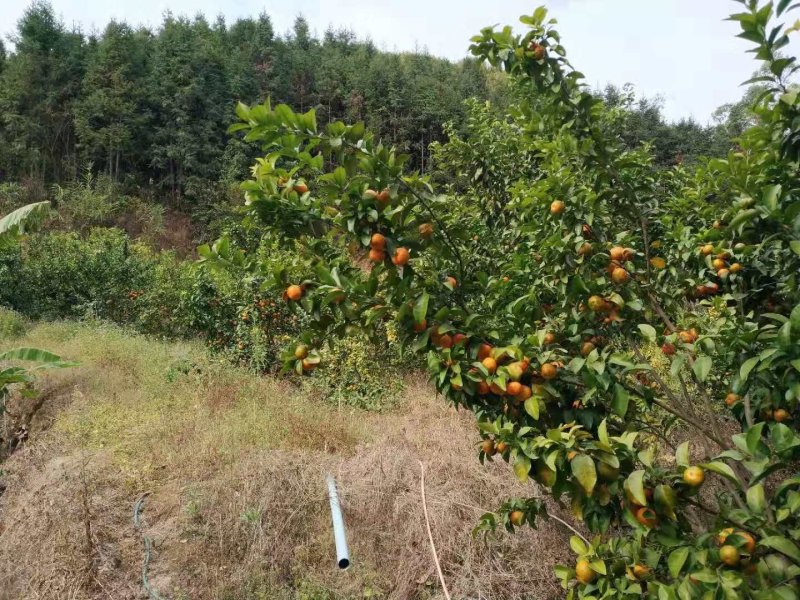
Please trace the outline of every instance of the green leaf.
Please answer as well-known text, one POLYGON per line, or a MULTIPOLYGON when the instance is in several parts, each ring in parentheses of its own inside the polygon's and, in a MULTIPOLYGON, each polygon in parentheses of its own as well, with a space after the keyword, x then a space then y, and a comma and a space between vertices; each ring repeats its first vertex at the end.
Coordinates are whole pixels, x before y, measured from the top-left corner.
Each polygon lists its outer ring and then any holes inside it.
POLYGON ((766 504, 764 486, 760 483, 759 483, 747 489, 746 496, 748 507, 756 514, 761 514, 764 512, 766 504))
POLYGON ((581 538, 577 536, 571 536, 570 541, 570 546, 573 551, 576 555, 581 556, 589 552, 589 548, 581 538))
POLYGON ((742 384, 748 379, 749 374, 759 361, 759 357, 752 357, 743 363, 740 368, 740 378, 742 384))
POLYGON ((647 500, 644 489, 643 480, 645 474, 645 470, 636 470, 629 475, 624 484, 625 489, 627 490, 636 502, 642 506, 647 506, 647 500))
POLYGON ((680 466, 686 467, 689 466, 689 441, 682 443, 677 447, 675 457, 676 455, 676 463, 680 466))
POLYGON ((23 347, 0 353, 0 361, 22 360, 25 361, 45 363, 59 363, 64 362, 60 356, 41 349, 27 347, 23 347))
POLYGON ((514 471, 520 482, 524 483, 528 480, 528 476, 531 468, 531 461, 527 457, 522 454, 518 454, 515 458, 513 467, 514 471))
POLYGON ((5 235, 15 235, 24 233, 25 227, 32 225, 34 221, 41 217, 50 210, 50 201, 45 201, 26 205, 19 208, 0 219, 0 239, 5 235))
POLYGON ((594 462, 592 458, 585 454, 577 454, 570 463, 572 472, 588 496, 592 493, 597 482, 597 474, 594 462))
POLYGON ((417 300, 413 309, 413 316, 415 324, 421 324, 425 321, 428 310, 428 306, 430 297, 426 291, 417 300))
POLYGON ((700 356, 695 361, 692 368, 695 375, 700 382, 704 382, 707 378, 712 366, 712 359, 707 356, 700 356))
POLYGON ((677 494, 672 488, 664 484, 659 484, 654 491, 654 503, 658 511, 666 515, 672 520, 676 520, 675 508, 677 503, 677 494))
POLYGON ((706 469, 722 476, 739 485, 741 485, 739 480, 732 468, 728 465, 720 461, 713 461, 713 462, 702 464, 701 466, 706 469))
POLYGON ((643 337, 649 341, 655 342, 657 334, 655 328, 648 324, 639 324, 638 327, 643 337))
POLYGON ((536 420, 538 420, 540 412, 539 397, 535 396, 527 399, 524 404, 524 408, 527 413, 536 420))
POLYGON ((785 537, 779 536, 769 536, 757 542, 759 546, 770 548, 782 553, 796 562, 800 564, 800 548, 794 543, 785 537))
POLYGON ((791 249, 795 254, 800 255, 800 240, 793 240, 789 242, 789 245, 791 249))
POLYGON ((612 403, 612 409, 617 416, 624 417, 627 412, 630 398, 628 391, 620 384, 615 384, 614 393, 614 397, 612 403))
POLYGON ((689 548, 685 546, 676 549, 668 556, 668 565, 670 574, 674 578, 678 577, 689 554, 689 548))

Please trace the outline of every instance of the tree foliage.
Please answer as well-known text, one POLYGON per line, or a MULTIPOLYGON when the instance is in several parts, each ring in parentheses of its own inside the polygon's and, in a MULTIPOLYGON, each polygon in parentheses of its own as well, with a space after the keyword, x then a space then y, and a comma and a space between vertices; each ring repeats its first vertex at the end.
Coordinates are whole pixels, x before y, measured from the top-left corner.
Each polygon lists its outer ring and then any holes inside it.
MULTIPOLYGON (((737 148, 696 168, 659 169, 649 147, 633 146, 620 137, 620 114, 590 91, 568 61, 555 22, 543 7, 522 18, 526 33, 486 28, 473 38, 472 53, 508 75, 517 93, 507 115, 499 117, 472 106, 466 130, 435 151, 445 193, 434 188, 429 177, 405 168, 409 157, 382 143, 361 124, 318 123, 315 111, 296 112, 284 104, 238 105, 239 122, 230 129, 262 148, 249 180, 243 183, 249 215, 284 237, 300 240, 295 264, 269 270, 224 238, 200 251, 206 264, 243 269, 307 318, 308 328, 283 357, 285 369, 310 374, 320 362, 324 341, 391 323, 407 349, 426 363, 434 385, 451 403, 474 412, 481 432, 480 460, 506 459, 522 482, 532 479, 570 508, 596 537, 571 541, 578 562, 556 569, 570 598, 609 598, 632 594, 656 598, 796 598, 800 561, 800 482, 797 475, 800 386, 800 235, 798 89, 788 83, 796 61, 779 55, 788 42, 785 25, 774 21, 789 12, 789 2, 745 1, 734 19, 769 73, 754 108, 759 121, 741 134, 737 148)), ((482 519, 481 528, 531 526, 547 512, 540 498, 510 500, 482 519)))
POLYGON ((427 168, 427 145, 442 138, 442 123, 462 115, 462 101, 469 96, 485 97, 502 94, 503 82, 490 78, 476 59, 453 63, 421 53, 398 54, 379 51, 372 42, 359 40, 349 31, 328 30, 318 39, 301 16, 287 35, 278 37, 267 14, 226 24, 221 18, 211 23, 201 16, 191 19, 167 14, 156 31, 111 21, 100 34, 87 36, 60 23, 48 2, 37 0, 26 11, 18 24, 12 52, 0 54, 0 176, 9 179, 32 178, 54 183, 77 178, 87 163, 117 181, 145 185, 196 201, 204 196, 209 181, 242 179, 253 154, 236 140, 226 144, 226 133, 235 101, 258 102, 267 97, 304 109, 316 108, 322 122, 365 120, 378 135, 410 152, 417 167, 427 168))

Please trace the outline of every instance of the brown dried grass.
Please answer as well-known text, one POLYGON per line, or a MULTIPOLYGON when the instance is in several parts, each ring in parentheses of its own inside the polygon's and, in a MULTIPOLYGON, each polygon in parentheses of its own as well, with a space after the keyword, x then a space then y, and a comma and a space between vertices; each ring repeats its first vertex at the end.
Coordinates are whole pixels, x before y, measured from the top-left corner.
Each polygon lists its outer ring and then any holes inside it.
POLYGON ((150 576, 154 587, 169 598, 236 600, 248 598, 301 598, 305 600, 364 597, 370 593, 393 599, 441 597, 424 525, 419 486, 419 459, 426 464, 426 488, 433 533, 448 586, 454 598, 529 599, 561 596, 551 566, 570 560, 567 529, 554 521, 542 522, 540 529, 474 539, 470 533, 481 513, 508 498, 537 492, 515 482, 509 467, 502 462, 481 466, 476 459, 476 433, 471 416, 448 407, 417 378, 410 379, 398 409, 380 414, 337 408, 303 396, 286 384, 208 362, 197 348, 163 344, 108 331, 77 329, 69 337, 53 325, 33 330, 32 340, 85 363, 78 371, 82 382, 61 401, 51 428, 32 429, 32 441, 5 463, 7 491, 0 499, 0 599, 141 598, 141 539, 132 526, 132 504, 141 492, 150 491, 144 510, 145 532, 156 541, 150 576), (353 565, 346 573, 336 569, 324 473, 333 472, 339 484, 353 565), (170 383, 162 374, 171 359, 189 354, 198 368, 170 383))

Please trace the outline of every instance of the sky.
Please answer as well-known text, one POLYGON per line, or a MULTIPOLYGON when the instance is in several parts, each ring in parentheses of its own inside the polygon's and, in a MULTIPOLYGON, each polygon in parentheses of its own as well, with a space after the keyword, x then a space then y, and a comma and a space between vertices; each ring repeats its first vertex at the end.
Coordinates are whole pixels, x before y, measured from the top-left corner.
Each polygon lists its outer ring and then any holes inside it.
MULTIPOLYGON (((211 20, 222 14, 228 22, 265 11, 280 34, 289 30, 296 16, 301 13, 319 35, 329 26, 352 29, 360 38, 370 37, 382 49, 405 51, 424 49, 431 54, 457 60, 467 55, 470 37, 487 25, 510 24, 521 29, 519 15, 532 13, 537 4, 546 4, 557 21, 571 64, 586 75, 588 84, 596 88, 608 84, 633 83, 639 96, 662 96, 666 118, 673 120, 691 117, 706 124, 717 106, 740 99, 744 89, 739 86, 759 65, 746 50, 753 44, 734 37, 739 25, 723 20, 741 6, 728 0, 290 0, 51 0, 52 6, 65 23, 85 31, 100 30, 111 18, 156 27, 165 11, 191 16, 202 13, 211 20)), ((7 39, 30 0, 0 0, 0 35, 7 39)), ((797 56, 800 44, 800 37, 792 41, 790 53, 797 56)))

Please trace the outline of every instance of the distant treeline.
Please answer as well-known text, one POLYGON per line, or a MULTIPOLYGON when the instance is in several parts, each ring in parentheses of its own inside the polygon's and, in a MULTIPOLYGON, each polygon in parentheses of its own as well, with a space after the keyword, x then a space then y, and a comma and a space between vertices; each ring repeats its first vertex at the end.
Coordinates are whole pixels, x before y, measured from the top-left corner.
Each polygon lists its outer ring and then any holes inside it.
MULTIPOLYGON (((371 41, 360 40, 350 31, 328 29, 320 40, 311 34, 307 20, 298 16, 290 33, 277 35, 268 14, 227 23, 221 18, 212 23, 201 16, 190 19, 167 14, 156 31, 111 21, 100 35, 88 35, 63 25, 47 2, 34 1, 18 22, 12 53, 0 45, 0 182, 26 180, 47 183, 73 181, 91 164, 93 171, 127 187, 139 186, 196 204, 212 181, 234 182, 245 176, 255 150, 226 134, 238 99, 251 104, 270 97, 273 104, 283 102, 300 111, 315 108, 320 122, 363 120, 379 137, 411 154, 414 168, 429 170, 428 144, 443 139, 443 124, 453 120, 457 127, 464 115, 464 98, 490 99, 503 110, 513 95, 503 76, 470 59, 455 63, 420 53, 380 52, 371 41)), ((702 155, 724 155, 741 126, 735 119, 746 119, 742 107, 723 107, 716 126, 706 127, 689 120, 673 124, 665 122, 658 101, 633 100, 629 90, 610 87, 598 93, 625 113, 620 135, 629 146, 652 140, 658 162, 664 166, 702 155)))
POLYGON ((249 162, 245 147, 225 134, 227 126, 235 120, 234 109, 237 100, 252 103, 271 97, 273 104, 283 102, 298 110, 316 109, 320 122, 340 119, 365 121, 379 136, 411 153, 416 167, 426 167, 428 143, 442 138, 442 124, 461 117, 464 98, 502 96, 502 81, 472 59, 454 63, 422 53, 395 53, 379 51, 371 41, 358 40, 351 31, 329 29, 320 40, 311 34, 307 20, 298 16, 289 35, 277 35, 267 14, 226 24, 221 18, 211 23, 201 16, 190 19, 167 14, 158 29, 134 28, 124 23, 110 22, 99 36, 65 28, 47 2, 33 2, 18 23, 13 53, 0 46, 0 172, 6 180, 30 178, 51 182, 74 179, 88 162, 117 181, 151 185, 180 196, 204 181, 240 177, 249 162))

